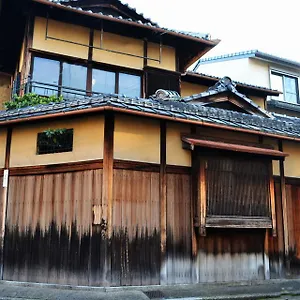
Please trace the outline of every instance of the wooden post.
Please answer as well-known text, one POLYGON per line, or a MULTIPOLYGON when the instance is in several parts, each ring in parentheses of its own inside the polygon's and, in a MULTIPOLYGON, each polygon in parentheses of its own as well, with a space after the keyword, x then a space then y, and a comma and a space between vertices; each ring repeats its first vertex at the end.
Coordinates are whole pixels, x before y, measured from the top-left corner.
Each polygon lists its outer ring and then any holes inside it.
POLYGON ((276 237, 277 235, 277 226, 276 213, 275 194, 275 188, 274 183, 273 172, 272 167, 273 169, 272 161, 270 164, 270 184, 269 188, 270 192, 270 204, 272 223, 272 233, 273 237, 276 237))
POLYGON ((206 181, 205 177, 206 167, 206 160, 201 160, 200 165, 199 185, 200 185, 199 188, 200 193, 198 193, 200 208, 200 235, 205 236, 206 236, 206 189, 206 181))
POLYGON ((102 205, 107 205, 107 215, 103 217, 107 220, 107 237, 111 239, 113 226, 112 222, 113 188, 113 166, 114 144, 114 113, 109 111, 105 113, 104 138, 103 161, 103 175, 102 198, 102 205))
POLYGON ((29 88, 30 88, 27 83, 28 80, 30 80, 31 62, 32 55, 29 49, 32 48, 33 40, 34 22, 34 18, 30 13, 27 18, 26 29, 25 29, 24 58, 23 65, 21 69, 21 75, 20 82, 21 80, 20 89, 22 86, 22 82, 24 85, 24 89, 20 91, 21 95, 23 95, 27 92, 29 92, 29 88))
POLYGON ((264 272, 265 278, 266 280, 270 279, 270 271, 269 254, 269 231, 267 228, 265 233, 264 248, 264 272))
POLYGON ((88 59, 87 77, 86 86, 87 95, 90 96, 92 96, 92 89, 93 91, 92 82, 92 69, 93 65, 92 64, 93 54, 94 36, 94 29, 90 29, 89 40, 88 59))
POLYGON ((0 238, 1 246, 0 245, 1 249, 0 248, 1 254, 1 260, 0 264, 1 270, 0 269, 1 274, 1 278, 3 281, 3 277, 4 255, 4 243, 5 233, 6 217, 7 207, 8 197, 9 175, 9 168, 10 154, 11 146, 12 128, 9 127, 7 130, 6 144, 5 159, 3 182, 0 183, 2 187, 2 209, 1 216, 2 214, 1 227, 1 240, 0 238))
MULTIPOLYGON (((285 177, 284 164, 284 160, 280 160, 279 168, 280 170, 280 181, 281 197, 282 205, 283 225, 284 245, 284 253, 286 268, 289 273, 290 270, 289 249, 289 239, 288 216, 287 205, 286 188, 285 177)), ((283 151, 283 147, 282 140, 278 140, 278 145, 279 151, 283 151)))
MULTIPOLYGON (((160 125, 160 178, 159 176, 160 182, 159 190, 160 200, 160 221, 161 243, 161 267, 163 266, 166 260, 166 254, 167 232, 167 186, 166 163, 166 122, 161 120, 160 125)), ((166 267, 161 269, 161 285, 166 280, 167 272, 166 267)))

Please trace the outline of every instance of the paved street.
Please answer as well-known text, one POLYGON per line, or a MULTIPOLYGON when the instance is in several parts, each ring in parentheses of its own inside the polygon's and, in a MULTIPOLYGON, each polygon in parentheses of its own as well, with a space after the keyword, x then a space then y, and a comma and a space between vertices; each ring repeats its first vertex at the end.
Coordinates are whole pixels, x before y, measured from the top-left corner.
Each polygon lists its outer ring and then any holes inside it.
POLYGON ((195 300, 228 299, 300 299, 300 280, 272 280, 268 282, 263 281, 250 283, 222 284, 203 284, 164 286, 130 287, 112 288, 102 288, 80 287, 62 286, 42 284, 33 284, 0 281, 0 299, 37 300, 80 300, 84 299, 93 300, 124 300, 175 299, 195 300))

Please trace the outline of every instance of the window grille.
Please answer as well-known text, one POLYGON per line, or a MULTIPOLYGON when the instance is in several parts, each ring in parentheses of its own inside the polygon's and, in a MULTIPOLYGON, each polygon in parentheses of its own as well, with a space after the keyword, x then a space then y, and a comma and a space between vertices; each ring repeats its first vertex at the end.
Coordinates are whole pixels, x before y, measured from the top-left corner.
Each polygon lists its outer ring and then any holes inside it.
POLYGON ((66 152, 71 152, 73 149, 73 129, 64 129, 62 130, 53 130, 48 132, 44 132, 38 133, 37 140, 37 155, 48 154, 66 152))

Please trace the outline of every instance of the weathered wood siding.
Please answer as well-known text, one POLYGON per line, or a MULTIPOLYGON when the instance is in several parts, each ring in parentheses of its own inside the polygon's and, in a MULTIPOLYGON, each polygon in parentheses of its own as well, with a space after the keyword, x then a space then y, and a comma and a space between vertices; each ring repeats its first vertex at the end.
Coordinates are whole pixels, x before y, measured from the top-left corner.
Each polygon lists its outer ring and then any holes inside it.
POLYGON ((152 172, 146 172, 127 170, 114 170, 114 190, 113 213, 113 233, 111 249, 112 275, 112 281, 113 285, 139 285, 160 284, 160 227, 159 194, 159 174, 152 172))
POLYGON ((103 216, 107 204, 101 203, 102 169, 79 172, 72 172, 61 174, 54 174, 30 176, 12 176, 10 180, 5 239, 5 262, 4 279, 9 280, 28 281, 67 284, 86 285, 105 285, 110 276, 109 271, 105 269, 105 251, 106 243, 101 227, 92 227, 92 205, 100 205, 103 209, 103 216))
POLYGON ((180 283, 191 283, 193 274, 192 265, 192 232, 191 209, 192 205, 191 200, 191 189, 190 174, 167 174, 167 253, 165 265, 163 268, 166 268, 166 273, 167 277, 165 281, 169 284, 180 283))

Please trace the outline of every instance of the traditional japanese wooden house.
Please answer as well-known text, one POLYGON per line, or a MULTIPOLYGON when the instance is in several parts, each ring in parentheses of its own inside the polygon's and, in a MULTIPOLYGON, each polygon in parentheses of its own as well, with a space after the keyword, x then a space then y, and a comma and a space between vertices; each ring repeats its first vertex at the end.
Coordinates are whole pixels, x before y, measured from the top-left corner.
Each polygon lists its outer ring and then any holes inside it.
MULTIPOLYGON (((296 275, 300 248, 299 231, 300 190, 299 185, 300 121, 296 118, 277 115, 267 112, 264 106, 267 95, 278 95, 278 92, 265 88, 234 82, 229 78, 218 79, 213 77, 187 72, 186 68, 219 42, 205 36, 163 29, 119 1, 82 0, 65 2, 34 0, 27 2, 20 22, 24 21, 20 56, 14 63, 4 64, 14 81, 14 91, 22 95, 31 92, 42 95, 62 95, 65 99, 60 102, 0 111, 0 131, 1 279, 66 284, 103 286, 166 284, 267 279, 296 275)), ((11 7, 3 6, 7 13, 11 7)))

